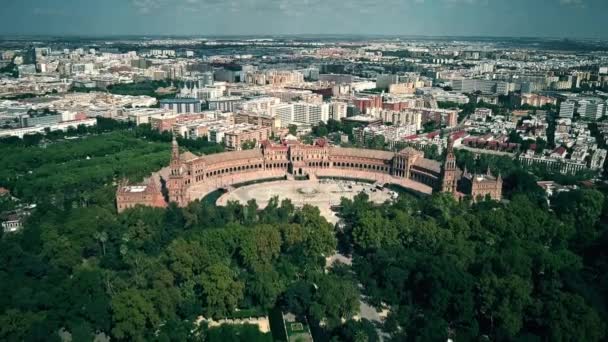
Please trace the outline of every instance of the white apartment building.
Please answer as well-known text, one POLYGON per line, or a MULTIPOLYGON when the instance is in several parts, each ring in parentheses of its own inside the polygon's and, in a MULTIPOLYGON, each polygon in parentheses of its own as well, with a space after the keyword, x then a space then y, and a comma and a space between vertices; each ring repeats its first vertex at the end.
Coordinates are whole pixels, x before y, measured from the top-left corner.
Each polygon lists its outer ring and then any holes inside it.
POLYGON ((213 100, 223 96, 223 90, 219 88, 209 87, 206 87, 199 89, 196 94, 196 98, 200 100, 213 100))
POLYGON ((347 103, 343 102, 333 102, 329 104, 329 118, 334 120, 339 121, 347 116, 347 107, 348 107, 347 103))
POLYGON ((281 127, 286 127, 294 121, 294 105, 289 103, 281 103, 270 108, 270 117, 280 117, 281 127))
POLYGON ((573 118, 574 113, 575 109, 575 103, 571 101, 563 101, 560 106, 559 117, 562 118, 573 118))
POLYGON ((406 111, 379 110, 374 112, 373 115, 381 120, 385 123, 390 123, 395 126, 399 126, 412 125, 418 130, 422 129, 422 112, 406 111))
POLYGON ((293 121, 299 123, 309 124, 314 125, 320 122, 326 122, 329 118, 329 104, 325 103, 320 105, 300 102, 294 104, 294 116, 293 121))
POLYGON ((466 93, 473 93, 477 91, 487 94, 492 94, 507 95, 509 92, 514 90, 514 84, 509 83, 507 82, 490 80, 472 79, 456 79, 452 81, 452 87, 454 91, 466 93))
POLYGON ((237 108, 239 104, 243 101, 241 97, 235 96, 224 96, 226 97, 221 97, 209 100, 208 101, 209 106, 209 110, 218 110, 224 112, 234 112, 237 108))
POLYGON ((577 111, 580 116, 586 118, 594 120, 600 119, 604 115, 605 111, 605 104, 599 100, 589 100, 585 99, 578 102, 578 107, 577 111))
POLYGON ((239 105, 241 110, 248 111, 259 113, 269 113, 271 107, 278 105, 282 101, 278 98, 274 97, 261 97, 249 100, 244 102, 239 105))

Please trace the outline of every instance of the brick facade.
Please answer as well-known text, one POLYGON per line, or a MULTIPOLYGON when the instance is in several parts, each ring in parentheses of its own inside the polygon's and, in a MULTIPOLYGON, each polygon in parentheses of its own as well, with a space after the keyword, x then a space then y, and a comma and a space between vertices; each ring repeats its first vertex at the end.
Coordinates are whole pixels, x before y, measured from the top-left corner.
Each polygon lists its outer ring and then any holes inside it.
MULTIPOLYGON (((428 193, 434 190, 452 193, 457 197, 468 193, 474 197, 489 195, 498 201, 502 195, 502 178, 486 174, 482 180, 479 176, 469 177, 457 168, 451 142, 450 142, 446 161, 442 169, 440 162, 424 158, 423 153, 410 147, 397 152, 339 147, 330 146, 325 140, 319 140, 310 146, 296 141, 285 140, 280 144, 275 144, 265 141, 259 148, 200 156, 188 152, 180 153, 178 144, 174 139, 169 173, 166 182, 170 201, 182 206, 215 190, 248 181, 289 176, 308 176, 312 178, 332 176, 373 180, 384 183, 393 183, 403 185, 416 191, 428 193), (467 190, 466 184, 467 180, 471 183, 467 190)), ((144 189, 131 189, 121 185, 117 193, 118 212, 138 204, 156 206, 166 205, 153 181, 144 189)))
POLYGON ((494 200, 500 201, 502 198, 502 189, 503 181, 500 175, 496 176, 492 175, 489 169, 485 174, 470 174, 465 169, 464 173, 456 166, 456 162, 453 150, 453 142, 450 136, 448 143, 448 149, 446 159, 442 172, 442 191, 451 193, 458 199, 462 198, 467 195, 471 196, 474 201, 487 196, 494 200))
POLYGON ((155 179, 152 178, 143 184, 135 185, 129 185, 125 182, 122 182, 118 187, 116 194, 116 199, 117 209, 119 213, 127 209, 132 208, 139 205, 164 208, 167 204, 160 190, 160 186, 155 179))
POLYGON ((426 159, 421 152, 408 148, 396 153, 384 151, 335 147, 330 146, 322 139, 311 145, 302 144, 296 141, 286 141, 281 144, 264 143, 261 147, 252 150, 229 152, 203 156, 196 156, 190 153, 179 154, 177 143, 174 142, 174 150, 171 163, 171 172, 168 183, 170 200, 182 206, 195 199, 187 195, 191 187, 205 185, 209 188, 220 187, 224 187, 230 184, 237 184, 249 179, 248 174, 290 175, 301 176, 324 174, 326 170, 339 170, 356 174, 360 171, 367 173, 383 174, 388 176, 412 180, 423 184, 434 189, 439 189, 441 174, 441 166, 438 162, 426 159))

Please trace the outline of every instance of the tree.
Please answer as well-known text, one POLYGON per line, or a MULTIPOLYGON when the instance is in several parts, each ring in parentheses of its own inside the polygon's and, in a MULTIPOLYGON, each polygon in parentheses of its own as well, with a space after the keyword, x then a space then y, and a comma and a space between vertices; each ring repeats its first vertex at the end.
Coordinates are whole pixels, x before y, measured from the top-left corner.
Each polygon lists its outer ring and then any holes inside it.
POLYGON ((385 143, 385 137, 382 135, 376 135, 371 139, 370 139, 366 142, 366 146, 367 148, 380 150, 384 149, 385 143))
POLYGON ((270 266, 274 260, 280 254, 281 242, 281 238, 279 230, 275 227, 271 226, 259 226, 255 228, 248 234, 244 236, 240 244, 240 253, 243 259, 245 265, 254 271, 270 266))
POLYGON ((397 235, 398 233, 393 223, 383 218, 381 214, 377 211, 368 211, 363 213, 362 213, 357 225, 356 226, 353 231, 354 241, 356 245, 364 249, 373 248, 380 248, 397 242, 397 235))
POLYGON ((429 121, 423 124, 423 132, 426 133, 432 132, 436 130, 438 128, 436 123, 433 121, 429 121))
POLYGON ((21 312, 20 310, 10 309, 0 315, 0 339, 8 341, 9 340, 17 340, 21 341, 26 340, 34 324, 36 324, 44 320, 45 318, 43 313, 21 312))
POLYGON ((297 212, 294 218, 294 221, 302 225, 305 231, 304 254, 309 257, 314 257, 327 256, 335 251, 337 241, 335 237, 333 226, 326 221, 325 218, 321 217, 319 208, 306 204, 301 210, 297 212))
POLYGON ((256 139, 252 139, 254 140, 249 140, 242 142, 241 147, 242 150, 250 150, 256 147, 257 146, 257 142, 256 139))
POLYGON ((312 302, 309 309, 309 313, 315 320, 320 321, 325 320, 330 328, 338 326, 342 319, 349 320, 359 312, 359 292, 356 286, 348 280, 330 274, 320 276, 315 282, 316 291, 314 291, 312 302))
POLYGON ((236 309, 239 303, 243 298, 244 284, 236 279, 236 273, 229 266, 219 263, 208 267, 202 275, 200 281, 201 291, 205 305, 205 311, 210 317, 217 318, 227 317, 236 309))
POLYGON ((425 150, 424 154, 425 158, 433 160, 441 161, 442 159, 441 153, 440 155, 438 152, 438 146, 436 145, 432 145, 427 149, 425 150))
POLYGON ((568 192, 561 192, 556 195, 552 202, 556 213, 563 220, 573 223, 577 229, 576 242, 580 245, 586 245, 598 237, 599 231, 597 225, 599 219, 604 205, 604 197, 599 191, 593 190, 581 189, 568 192))
POLYGON ((248 282, 247 292, 249 292, 254 299, 256 304, 266 309, 270 309, 275 306, 277 298, 285 289, 285 285, 278 272, 271 266, 266 266, 266 267, 259 269, 251 275, 251 278, 248 282))
POLYGON ((376 342, 380 341, 376 328, 373 323, 364 319, 360 321, 350 320, 343 325, 339 327, 332 332, 333 337, 333 341, 342 341, 365 342, 376 342))
POLYGON ((583 298, 577 295, 561 293, 555 298, 550 299, 544 306, 543 316, 540 320, 547 334, 552 341, 570 341, 574 340, 585 341, 600 341, 605 334, 606 328, 606 324, 600 318, 596 311, 586 304, 583 298))
POLYGON ((176 342, 183 341, 205 341, 205 332, 200 331, 199 326, 191 321, 187 320, 171 319, 162 324, 156 340, 166 342, 172 341, 176 342))
POLYGON ((152 303, 139 291, 135 289, 127 289, 122 291, 112 298, 111 304, 114 320, 114 327, 111 333, 118 339, 127 339, 137 341, 145 341, 148 333, 155 330, 160 322, 157 312, 155 311, 152 303))
POLYGON ((513 275, 503 278, 491 277, 487 277, 481 280, 481 313, 484 319, 488 320, 490 325, 489 329, 497 332, 499 336, 510 338, 514 337, 521 329, 523 324, 524 310, 531 302, 531 296, 532 286, 519 276, 513 275))
POLYGON ((311 304, 313 299, 313 285, 305 281, 300 280, 294 283, 288 287, 283 297, 283 300, 286 310, 298 316, 304 316, 306 315, 311 304))
POLYGON ((314 136, 319 137, 325 137, 328 135, 329 131, 328 126, 323 122, 319 122, 319 124, 312 127, 312 132, 314 136))
POLYGON ((536 146, 536 150, 537 154, 540 154, 547 148, 548 144, 545 140, 539 137, 540 138, 537 138, 535 142, 536 146))
POLYGON ((288 127, 289 131, 289 134, 296 136, 297 134, 297 126, 292 124, 291 123, 288 127))

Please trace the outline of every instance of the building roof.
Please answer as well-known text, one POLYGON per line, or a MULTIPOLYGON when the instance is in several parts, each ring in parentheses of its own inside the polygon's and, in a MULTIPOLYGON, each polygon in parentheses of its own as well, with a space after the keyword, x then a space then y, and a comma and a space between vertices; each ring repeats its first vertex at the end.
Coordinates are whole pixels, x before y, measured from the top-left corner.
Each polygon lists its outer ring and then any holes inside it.
POLYGON ((398 152, 400 153, 398 154, 421 154, 421 152, 417 150, 412 147, 407 147, 398 152))
POLYGON ((391 160, 394 156, 393 152, 377 150, 363 149, 350 148, 334 147, 330 147, 330 155, 335 156, 342 156, 364 158, 380 159, 387 160, 391 160))
POLYGON ((199 158, 198 156, 188 151, 186 151, 180 155, 181 160, 186 162, 192 160, 199 158))
POLYGON ((424 158, 420 158, 415 161, 414 165, 434 172, 439 173, 441 172, 441 164, 438 162, 434 160, 424 158))
POLYGON ((174 98, 172 99, 161 99, 160 101, 161 105, 163 103, 200 103, 200 101, 196 99, 192 98, 174 98))
POLYGON ((143 192, 146 190, 147 186, 145 185, 135 185, 133 186, 126 186, 123 188, 124 192, 134 193, 143 192))
POLYGON ((565 147, 561 146, 559 146, 559 147, 555 149, 552 153, 562 155, 566 153, 567 151, 565 147))
POLYGON ((467 136, 468 133, 466 131, 462 130, 460 131, 458 131, 451 134, 451 138, 454 140, 457 140, 466 136, 467 136))
POLYGON ((200 159, 203 159, 206 163, 211 164, 230 161, 244 159, 251 159, 262 158, 262 153, 261 149, 254 149, 250 150, 246 150, 220 153, 202 156, 200 159))
POLYGON ((324 147, 329 145, 327 141, 328 140, 322 139, 318 139, 315 141, 315 145, 319 147, 324 147))
POLYGON ((496 182, 497 178, 495 176, 486 174, 476 174, 471 177, 471 179, 475 182, 479 183, 488 182, 496 182))

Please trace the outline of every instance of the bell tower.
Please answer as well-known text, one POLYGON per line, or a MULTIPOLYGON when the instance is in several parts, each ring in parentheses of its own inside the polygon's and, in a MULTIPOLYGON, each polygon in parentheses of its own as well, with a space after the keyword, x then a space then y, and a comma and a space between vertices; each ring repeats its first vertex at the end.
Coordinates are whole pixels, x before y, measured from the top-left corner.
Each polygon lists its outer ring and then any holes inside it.
POLYGON ((442 172, 442 178, 441 191, 456 194, 457 188, 457 171, 456 160, 453 149, 453 141, 451 135, 448 139, 447 153, 442 172))
POLYGON ((179 149, 179 145, 174 135, 172 142, 172 150, 170 166, 171 170, 171 176, 177 176, 181 175, 181 163, 179 149))
POLYGON ((172 143, 172 150, 170 166, 170 172, 168 184, 169 198, 169 202, 176 202, 180 206, 185 206, 187 202, 185 196, 185 179, 183 175, 183 166, 181 160, 179 149, 179 146, 174 135, 172 143))

